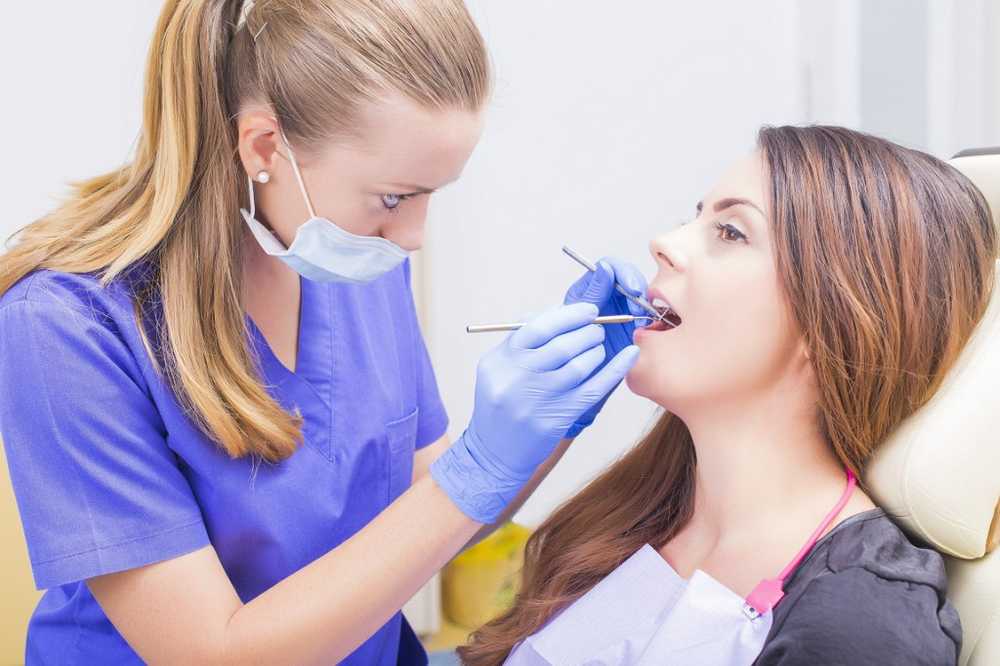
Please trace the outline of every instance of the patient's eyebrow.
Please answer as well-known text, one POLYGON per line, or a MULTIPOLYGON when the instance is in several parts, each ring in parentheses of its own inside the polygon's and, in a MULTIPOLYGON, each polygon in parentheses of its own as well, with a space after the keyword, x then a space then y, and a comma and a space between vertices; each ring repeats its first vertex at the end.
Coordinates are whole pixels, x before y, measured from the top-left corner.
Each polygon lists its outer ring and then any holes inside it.
MULTIPOLYGON (((766 218, 764 211, 752 201, 748 199, 731 197, 721 199, 715 203, 713 208, 715 212, 719 212, 733 206, 740 205, 745 205, 753 208, 766 218)), ((699 201, 698 208, 699 213, 700 213, 702 205, 699 201)))
MULTIPOLYGON (((766 215, 762 209, 749 199, 738 197, 729 197, 718 200, 713 206, 713 211, 717 213, 737 205, 745 205, 755 209, 766 219, 766 215)), ((697 216, 700 216, 704 207, 704 201, 699 201, 696 205, 697 216)), ((748 222, 754 227, 756 223, 748 218, 748 222)))

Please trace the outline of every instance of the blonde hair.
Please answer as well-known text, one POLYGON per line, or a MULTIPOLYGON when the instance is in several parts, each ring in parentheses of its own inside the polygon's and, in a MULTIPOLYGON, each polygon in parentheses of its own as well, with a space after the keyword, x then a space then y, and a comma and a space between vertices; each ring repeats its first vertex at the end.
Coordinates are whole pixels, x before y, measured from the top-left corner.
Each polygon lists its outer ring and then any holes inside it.
POLYGON ((235 117, 244 103, 268 103, 290 142, 311 146, 354 131, 361 106, 395 92, 427 108, 481 109, 490 93, 490 68, 483 41, 462 0, 260 0, 241 18, 242 0, 168 0, 161 12, 147 60, 143 125, 134 160, 120 169, 75 185, 71 197, 54 211, 14 234, 18 242, 0 259, 0 295, 35 269, 99 274, 104 286, 141 260, 150 266, 150 290, 135 289, 132 299, 139 321, 152 304, 161 312, 154 323, 160 345, 149 353, 199 426, 231 456, 258 455, 271 462, 293 454, 301 439, 301 417, 287 412, 265 391, 249 346, 242 299, 243 223, 238 212, 246 197, 246 178, 238 157, 235 117))

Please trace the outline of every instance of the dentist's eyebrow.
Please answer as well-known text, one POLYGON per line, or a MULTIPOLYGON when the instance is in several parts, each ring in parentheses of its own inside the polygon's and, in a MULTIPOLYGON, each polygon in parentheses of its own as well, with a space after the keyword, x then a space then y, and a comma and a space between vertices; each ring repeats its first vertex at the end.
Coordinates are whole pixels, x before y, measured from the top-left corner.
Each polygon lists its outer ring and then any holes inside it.
POLYGON ((432 194, 445 187, 455 182, 460 178, 461 174, 437 187, 428 187, 410 184, 398 183, 385 183, 386 186, 391 187, 398 187, 401 191, 405 191, 409 194, 432 194))
POLYGON ((389 186, 406 192, 409 194, 433 194, 437 189, 414 185, 410 185, 398 183, 390 183, 389 186))

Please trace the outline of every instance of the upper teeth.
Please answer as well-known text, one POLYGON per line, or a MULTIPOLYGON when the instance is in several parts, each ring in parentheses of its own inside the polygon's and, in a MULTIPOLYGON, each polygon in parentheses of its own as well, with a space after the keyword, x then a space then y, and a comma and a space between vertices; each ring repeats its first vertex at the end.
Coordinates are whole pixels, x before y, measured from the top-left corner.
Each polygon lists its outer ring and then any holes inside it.
POLYGON ((657 297, 652 300, 651 304, 657 309, 666 311, 671 309, 670 305, 662 299, 657 297))

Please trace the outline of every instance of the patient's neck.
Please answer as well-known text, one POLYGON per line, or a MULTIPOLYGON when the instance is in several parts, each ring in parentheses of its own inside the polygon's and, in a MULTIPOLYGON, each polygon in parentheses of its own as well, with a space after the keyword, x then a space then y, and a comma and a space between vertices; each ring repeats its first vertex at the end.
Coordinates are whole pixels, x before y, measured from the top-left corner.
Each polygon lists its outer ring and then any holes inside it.
POLYGON ((687 528, 700 534, 702 540, 716 543, 725 548, 725 542, 739 543, 760 538, 761 529, 776 528, 791 521, 819 521, 838 499, 845 483, 845 470, 819 432, 810 405, 793 406, 796 401, 773 395, 758 394, 737 404, 707 406, 704 410, 690 410, 682 416, 692 435, 697 457, 694 514, 687 528))

